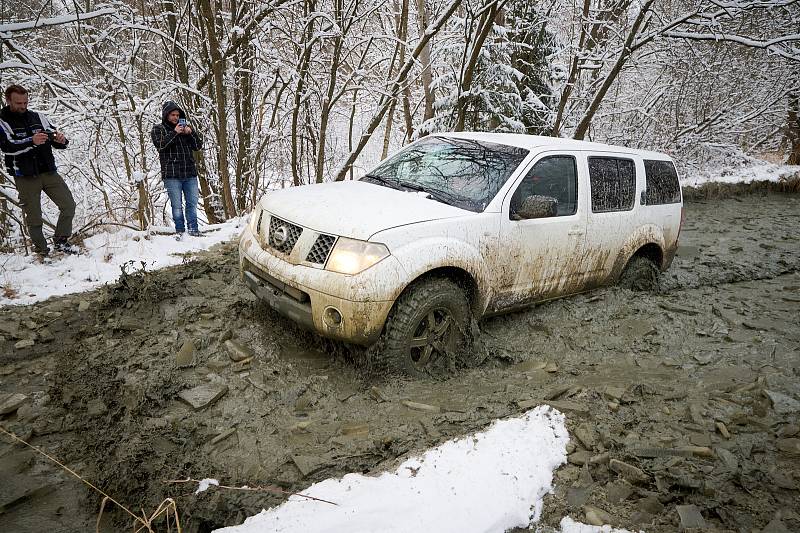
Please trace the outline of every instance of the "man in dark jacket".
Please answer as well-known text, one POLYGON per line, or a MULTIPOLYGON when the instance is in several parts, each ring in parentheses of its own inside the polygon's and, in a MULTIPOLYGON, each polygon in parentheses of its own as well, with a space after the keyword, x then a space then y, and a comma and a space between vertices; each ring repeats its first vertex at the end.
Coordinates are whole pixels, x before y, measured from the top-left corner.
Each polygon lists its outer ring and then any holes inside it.
POLYGON ((163 181, 169 197, 177 239, 181 240, 187 225, 190 236, 200 236, 196 210, 199 196, 197 174, 193 152, 202 149, 202 138, 186 121, 185 113, 175 102, 167 101, 163 105, 161 123, 154 125, 151 132, 151 139, 158 151, 163 181), (182 195, 185 200, 185 219, 182 201, 182 195))
POLYGON ((20 85, 10 85, 5 92, 6 106, 0 110, 0 146, 5 155, 6 168, 14 179, 30 236, 37 254, 44 258, 50 252, 42 230, 41 192, 45 193, 60 209, 53 239, 56 250, 67 253, 74 253, 67 241, 72 232, 72 221, 75 211, 75 203, 69 188, 57 171, 52 149, 65 149, 68 143, 63 133, 57 131, 44 114, 28 110, 28 91, 20 85))

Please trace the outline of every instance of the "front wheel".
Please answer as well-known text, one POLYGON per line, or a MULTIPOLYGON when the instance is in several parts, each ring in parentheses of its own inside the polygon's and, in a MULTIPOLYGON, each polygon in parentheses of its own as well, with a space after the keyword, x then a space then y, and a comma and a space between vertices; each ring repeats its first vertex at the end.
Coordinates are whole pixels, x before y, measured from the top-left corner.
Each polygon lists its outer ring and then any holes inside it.
POLYGON ((442 377, 454 373, 458 367, 474 364, 471 356, 473 323, 472 312, 463 291, 448 279, 433 278, 419 283, 408 289, 398 300, 387 324, 384 344, 380 359, 389 370, 399 371, 415 377, 442 377))
POLYGON ((643 256, 635 256, 631 258, 620 276, 619 285, 625 288, 638 291, 657 291, 660 285, 660 271, 653 261, 643 256))

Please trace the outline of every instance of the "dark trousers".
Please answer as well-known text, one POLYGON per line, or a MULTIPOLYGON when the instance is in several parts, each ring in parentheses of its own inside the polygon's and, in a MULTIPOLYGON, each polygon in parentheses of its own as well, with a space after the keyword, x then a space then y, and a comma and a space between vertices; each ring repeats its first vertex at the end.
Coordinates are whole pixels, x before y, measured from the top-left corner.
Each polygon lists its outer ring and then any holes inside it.
POLYGON ((72 222, 75 212, 76 204, 68 187, 62 178, 57 172, 53 171, 33 176, 16 177, 16 186, 30 236, 37 253, 45 253, 49 251, 42 229, 41 193, 44 192, 56 205, 59 209, 59 215, 54 235, 54 241, 64 241, 72 234, 72 222))

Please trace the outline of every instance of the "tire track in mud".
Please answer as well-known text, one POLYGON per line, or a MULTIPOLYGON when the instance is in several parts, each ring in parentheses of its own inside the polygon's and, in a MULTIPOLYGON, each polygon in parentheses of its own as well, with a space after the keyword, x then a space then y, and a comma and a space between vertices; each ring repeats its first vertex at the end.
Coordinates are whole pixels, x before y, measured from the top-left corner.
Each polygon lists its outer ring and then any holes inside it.
MULTIPOLYGON (((61 298, 33 306, 1 309, 0 351, 13 355, 0 361, 0 391, 26 393, 29 403, 0 423, 51 451, 133 508, 153 509, 165 496, 177 497, 186 532, 233 524, 285 499, 282 495, 210 491, 194 496, 189 488, 163 484, 163 479, 217 477, 231 485, 273 485, 297 491, 313 482, 352 471, 370 472, 389 467, 404 456, 486 426, 494 419, 516 414, 540 402, 554 402, 568 415, 573 441, 570 462, 556 474, 556 494, 545 502, 544 524, 553 525, 566 513, 582 520, 586 505, 600 507, 629 529, 647 519, 647 531, 673 531, 679 527, 676 504, 697 505, 712 525, 726 528, 738 523, 762 527, 797 494, 800 472, 776 443, 793 437, 798 415, 776 413, 764 390, 800 398, 797 388, 799 335, 790 325, 798 311, 800 251, 794 225, 800 206, 797 196, 769 196, 690 204, 678 257, 664 279, 664 292, 652 295, 607 288, 486 321, 482 326, 493 358, 479 368, 440 382, 372 377, 356 369, 345 348, 305 332, 256 303, 238 280, 233 246, 177 268, 150 273, 133 273, 109 290, 61 298), (603 462, 587 463, 587 459, 606 454, 646 471, 649 481, 620 486, 631 494, 612 503, 622 479, 603 462), (227 392, 210 407, 196 412, 177 397, 181 391, 200 385, 224 385, 227 392), (706 445, 728 459, 637 456, 638 448, 673 448, 686 445, 706 445), (232 362, 224 343, 231 338, 254 353, 250 365, 232 362), (192 340, 191 363, 181 368, 175 357, 192 340), (723 420, 733 437, 722 440, 712 423, 723 420), (405 399, 437 408, 431 411, 410 410, 405 399), (35 338, 34 346, 18 350, 13 347, 20 338, 35 338), (769 465, 788 473, 782 479, 769 465)), ((19 531, 92 529, 99 499, 84 492, 80 502, 72 495, 83 487, 13 447, 0 443, 0 473, 11 472, 8 485, 24 497, 0 516, 19 531), (32 490, 23 479, 39 483, 32 490)), ((798 519, 784 513, 787 525, 800 529, 798 519)), ((108 513, 106 531, 116 530, 108 513)))

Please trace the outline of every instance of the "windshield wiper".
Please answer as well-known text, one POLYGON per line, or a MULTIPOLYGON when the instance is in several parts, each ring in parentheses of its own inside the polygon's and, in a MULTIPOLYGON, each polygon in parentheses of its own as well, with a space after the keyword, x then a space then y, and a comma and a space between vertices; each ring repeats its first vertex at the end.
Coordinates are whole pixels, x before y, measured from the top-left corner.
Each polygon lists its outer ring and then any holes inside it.
POLYGON ((390 188, 400 190, 401 186, 397 181, 388 179, 381 176, 376 175, 372 174, 365 174, 359 181, 371 180, 378 184, 386 186, 390 188))
POLYGON ((402 182, 401 180, 400 185, 408 189, 427 193, 430 198, 448 205, 458 206, 457 204, 472 204, 468 199, 455 193, 439 189, 429 188, 419 184, 410 182, 402 182))

